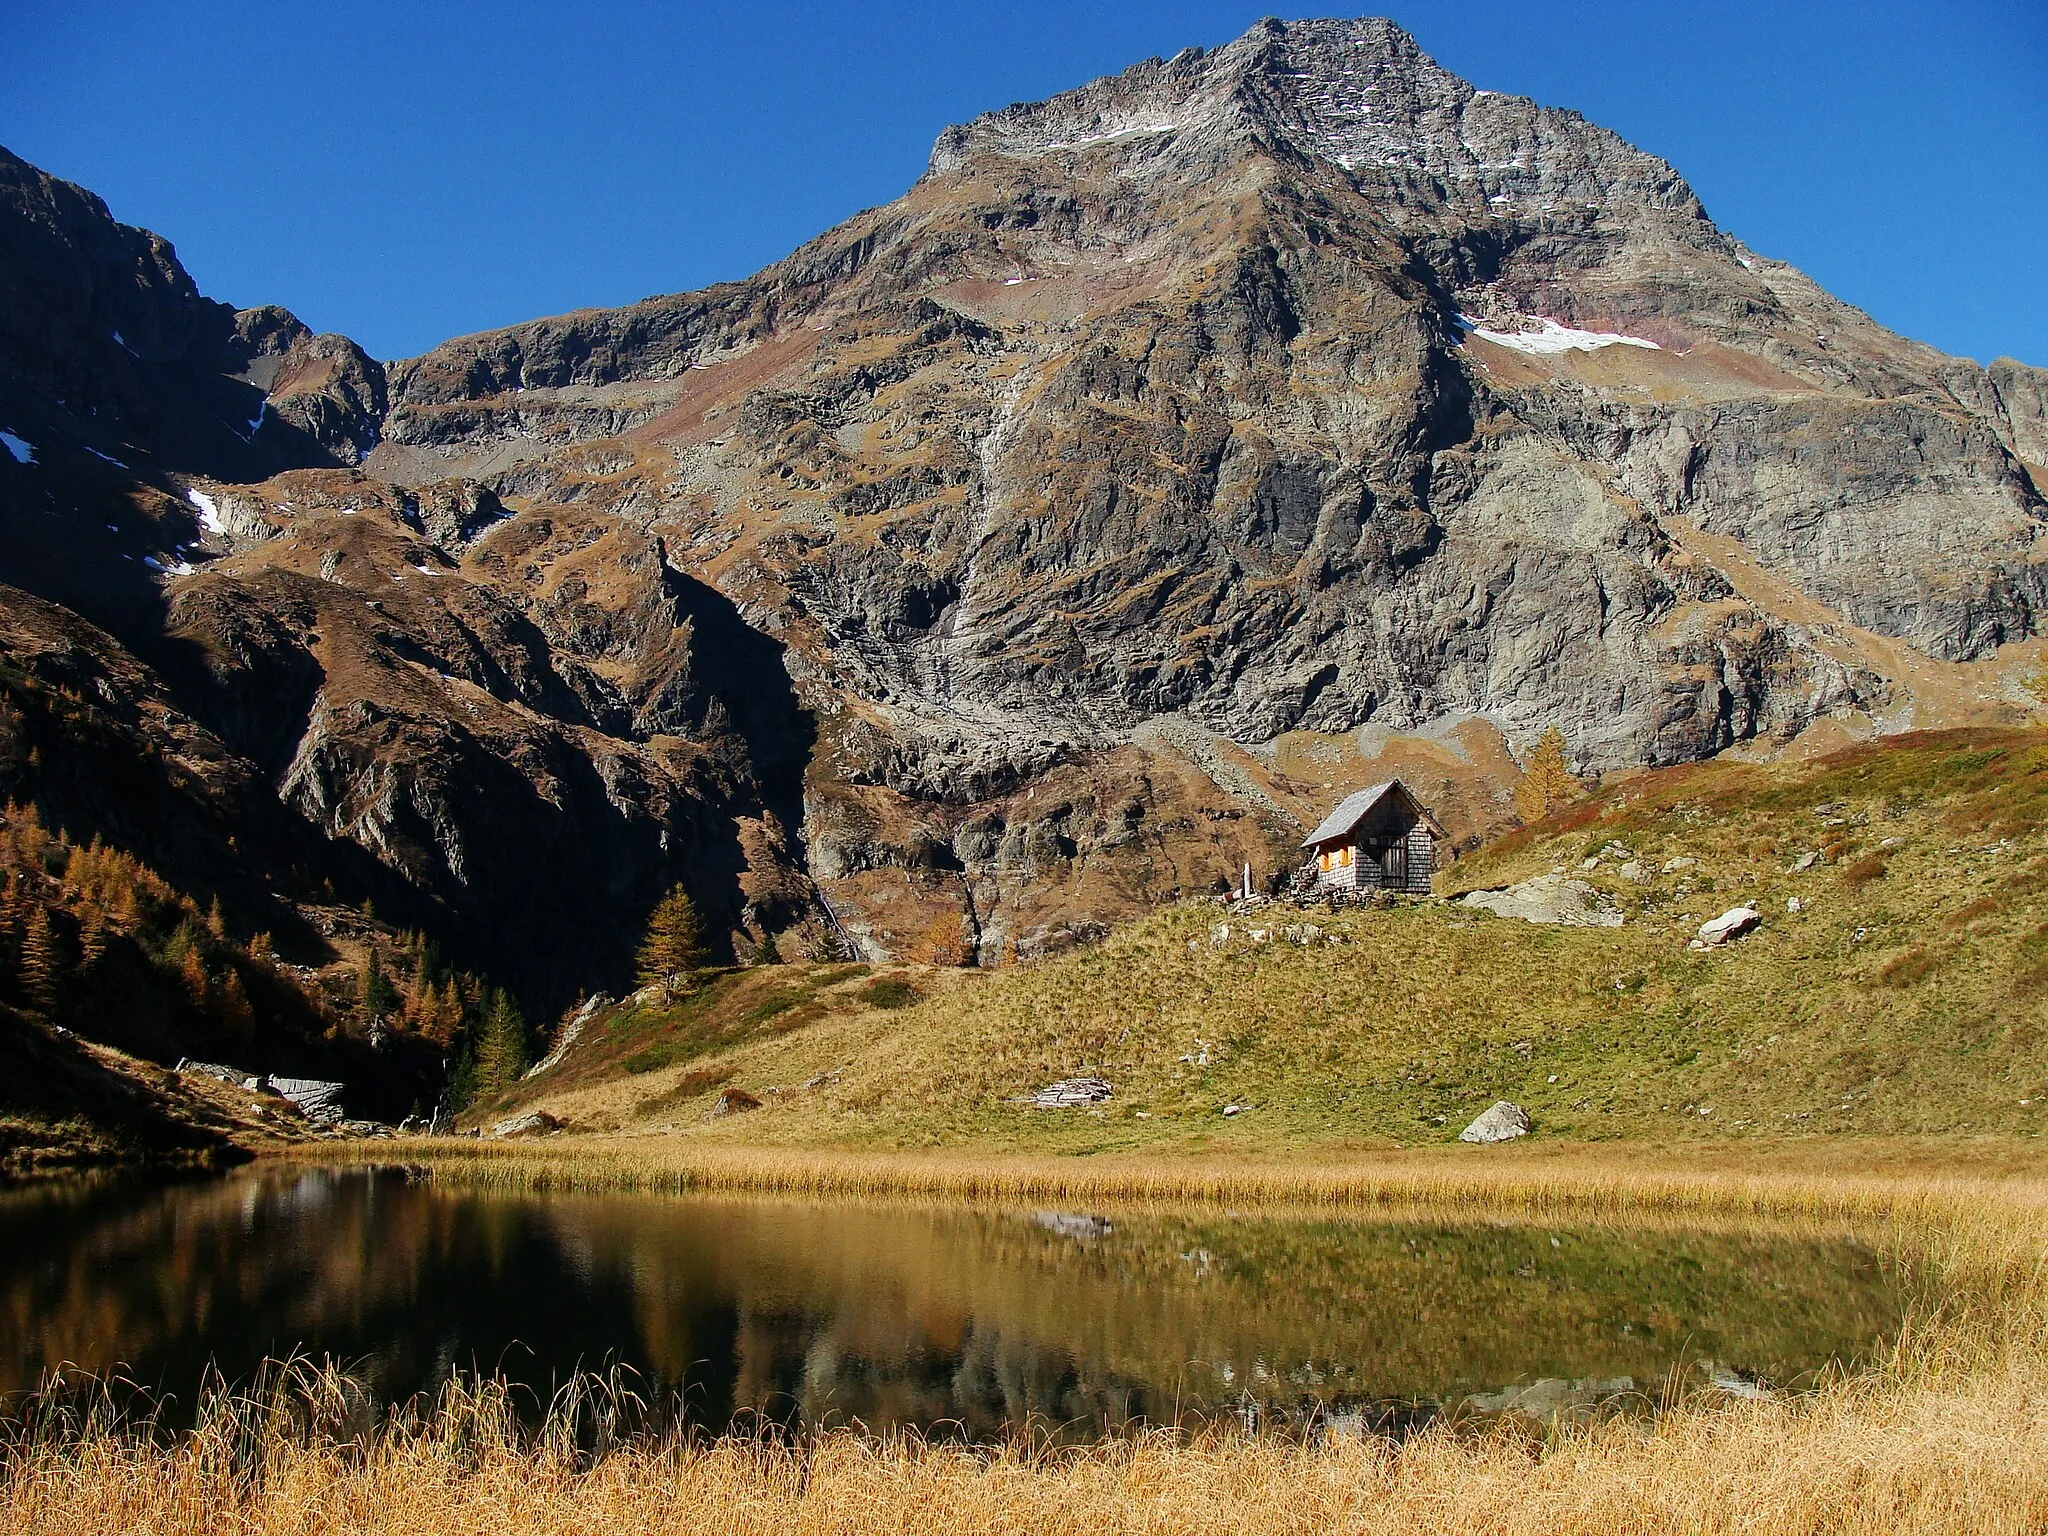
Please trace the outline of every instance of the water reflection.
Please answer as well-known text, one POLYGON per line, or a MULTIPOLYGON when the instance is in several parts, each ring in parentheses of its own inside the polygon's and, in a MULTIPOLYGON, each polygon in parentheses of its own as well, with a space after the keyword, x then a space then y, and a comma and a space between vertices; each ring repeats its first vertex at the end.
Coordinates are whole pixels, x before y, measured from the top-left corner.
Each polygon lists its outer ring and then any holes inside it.
POLYGON ((1430 1415, 1444 1405, 1539 1410, 1658 1390, 1667 1372, 1702 1357, 1783 1384, 1864 1355, 1896 1330, 1902 1303, 1894 1275, 1857 1243, 1764 1233, 1723 1234, 1409 1221, 1258 1220, 1211 1214, 1008 1212, 677 1197, 478 1194, 409 1182, 395 1173, 271 1170, 173 1187, 79 1181, 0 1195, 0 1390, 22 1391, 58 1364, 115 1368, 188 1397, 209 1360, 234 1379, 295 1346, 343 1358, 386 1401, 431 1389, 455 1368, 500 1371, 544 1397, 567 1372, 618 1363, 633 1367, 648 1398, 682 1401, 693 1421, 716 1427, 755 1413, 783 1423, 913 1425, 987 1438, 1031 1420, 1090 1437, 1133 1423, 1250 1410, 1287 1418, 1318 1410, 1345 1424, 1430 1415))

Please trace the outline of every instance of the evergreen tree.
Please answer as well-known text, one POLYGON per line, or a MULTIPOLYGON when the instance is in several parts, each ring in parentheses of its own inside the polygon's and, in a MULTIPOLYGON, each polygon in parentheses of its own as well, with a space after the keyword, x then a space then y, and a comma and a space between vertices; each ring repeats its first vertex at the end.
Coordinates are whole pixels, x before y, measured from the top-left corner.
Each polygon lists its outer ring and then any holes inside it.
POLYGON ((1525 763, 1514 793, 1515 810, 1524 823, 1536 821, 1575 799, 1580 791, 1579 782, 1570 770, 1564 735, 1556 725, 1550 725, 1540 734, 1525 763))
POLYGON ((680 884, 676 886, 660 901, 649 916, 639 955, 638 970, 642 984, 655 984, 694 970, 704 965, 701 922, 693 902, 680 884))
POLYGON ((397 1008, 399 1001, 397 991, 383 970, 380 955, 374 944, 370 949, 367 963, 360 976, 359 998, 365 1017, 373 1021, 384 1019, 397 1008))

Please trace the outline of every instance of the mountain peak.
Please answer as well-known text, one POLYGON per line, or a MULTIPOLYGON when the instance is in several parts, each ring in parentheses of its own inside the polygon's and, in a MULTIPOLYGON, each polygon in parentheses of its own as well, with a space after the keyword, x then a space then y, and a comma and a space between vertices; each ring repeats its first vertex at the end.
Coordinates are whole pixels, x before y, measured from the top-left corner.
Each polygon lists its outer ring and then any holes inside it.
POLYGON ((1262 21, 1225 47, 1156 58, 1038 103, 1018 104, 945 130, 935 144, 928 175, 946 175, 985 155, 1027 160, 1112 146, 1141 161, 1209 160, 1231 146, 1255 143, 1339 167, 1359 183, 1383 183, 1405 203, 1433 204, 1501 217, 1571 208, 1704 219, 1697 197, 1672 167, 1576 114, 1475 87, 1433 61, 1404 29, 1385 17, 1262 21))

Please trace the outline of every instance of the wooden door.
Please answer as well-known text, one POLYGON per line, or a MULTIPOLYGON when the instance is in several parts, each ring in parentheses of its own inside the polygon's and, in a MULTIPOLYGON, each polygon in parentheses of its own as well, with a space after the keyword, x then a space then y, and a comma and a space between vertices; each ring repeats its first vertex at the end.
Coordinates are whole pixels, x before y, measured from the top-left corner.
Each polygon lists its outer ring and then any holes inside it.
POLYGON ((1394 842, 1386 848, 1383 860, 1383 884, 1385 888, 1398 891, 1407 889, 1407 847, 1404 840, 1394 842))

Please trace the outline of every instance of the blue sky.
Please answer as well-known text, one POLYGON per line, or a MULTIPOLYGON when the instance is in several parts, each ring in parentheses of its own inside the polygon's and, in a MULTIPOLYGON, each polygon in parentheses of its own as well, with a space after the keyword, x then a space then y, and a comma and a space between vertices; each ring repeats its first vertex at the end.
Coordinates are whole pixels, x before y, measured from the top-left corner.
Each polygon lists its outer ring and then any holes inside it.
MULTIPOLYGON (((978 112, 1047 95, 1152 54, 1229 41, 1263 13, 1257 5, 1132 3, 794 5, 366 3, 14 0, 0 14, 0 144, 105 196, 116 216, 167 235, 206 292, 242 305, 281 302, 317 328, 346 331, 381 357, 408 356, 457 333, 744 276, 862 207, 889 200, 916 178, 938 130, 978 112)), ((1723 226, 1763 253, 1791 261, 1892 328, 1982 361, 2004 353, 2048 367, 2048 0, 1756 4, 1748 0, 1384 0, 1436 59, 1481 86, 1574 108, 1676 164, 1723 226)))

